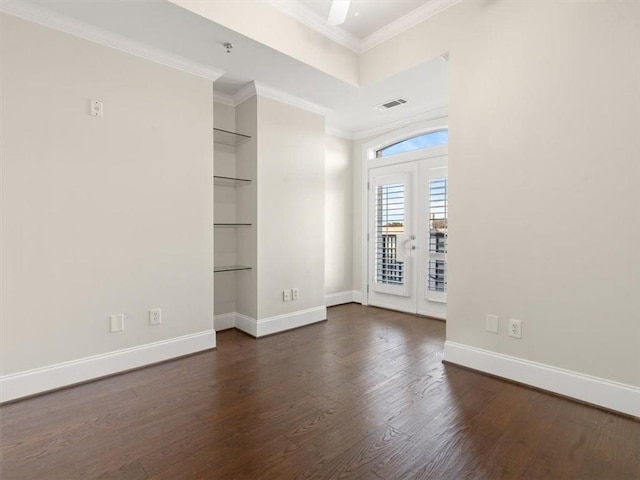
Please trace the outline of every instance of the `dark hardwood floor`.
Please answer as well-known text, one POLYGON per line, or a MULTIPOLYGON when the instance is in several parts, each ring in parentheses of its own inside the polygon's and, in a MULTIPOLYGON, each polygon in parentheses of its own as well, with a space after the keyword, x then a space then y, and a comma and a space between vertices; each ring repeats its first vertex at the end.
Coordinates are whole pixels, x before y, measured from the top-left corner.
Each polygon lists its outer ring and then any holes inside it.
POLYGON ((218 334, 218 349, 0 407, 2 480, 143 479, 287 479, 291 478, 408 479, 640 479, 640 422, 449 365, 441 363, 445 329, 443 322, 353 304, 330 308, 327 322, 256 340, 232 329, 218 334))

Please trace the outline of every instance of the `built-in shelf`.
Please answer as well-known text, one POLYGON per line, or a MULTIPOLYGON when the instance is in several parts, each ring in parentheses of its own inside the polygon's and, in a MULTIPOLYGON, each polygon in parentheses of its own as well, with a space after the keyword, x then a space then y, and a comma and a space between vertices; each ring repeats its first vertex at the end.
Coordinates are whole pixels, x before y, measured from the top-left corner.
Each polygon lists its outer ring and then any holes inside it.
POLYGON ((227 266, 214 266, 214 273, 217 273, 234 271, 251 270, 251 267, 247 266, 239 265, 229 265, 227 266))
POLYGON ((247 142, 253 138, 247 135, 237 133, 216 128, 214 128, 214 142, 220 144, 230 146, 237 146, 246 142, 247 142))
POLYGON ((245 227, 249 227, 253 225, 250 223, 214 223, 214 227, 219 228, 226 228, 245 227))
POLYGON ((237 178, 220 176, 214 176, 214 184, 220 186, 235 187, 250 184, 252 181, 248 179, 237 178))

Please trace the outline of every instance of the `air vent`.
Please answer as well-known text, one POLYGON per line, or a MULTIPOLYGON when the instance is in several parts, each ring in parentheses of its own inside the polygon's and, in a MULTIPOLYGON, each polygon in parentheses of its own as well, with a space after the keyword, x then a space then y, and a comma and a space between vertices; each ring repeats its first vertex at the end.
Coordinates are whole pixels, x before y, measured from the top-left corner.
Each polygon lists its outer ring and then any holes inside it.
POLYGON ((385 111, 387 110, 407 103, 407 100, 403 98, 398 98, 393 100, 392 100, 376 106, 373 108, 375 108, 381 111, 385 111))

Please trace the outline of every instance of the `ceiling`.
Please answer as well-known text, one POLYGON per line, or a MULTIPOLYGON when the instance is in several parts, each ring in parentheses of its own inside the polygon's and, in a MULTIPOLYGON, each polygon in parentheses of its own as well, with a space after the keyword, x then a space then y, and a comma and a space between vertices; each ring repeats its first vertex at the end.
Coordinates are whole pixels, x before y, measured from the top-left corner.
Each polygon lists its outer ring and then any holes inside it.
MULTIPOLYGON (((365 38, 429 2, 429 0, 393 0, 389 1, 373 0, 351 0, 346 21, 337 27, 361 40, 365 38)), ((275 0, 271 3, 294 4, 318 16, 320 20, 327 21, 333 0, 275 0)))
MULTIPOLYGON (((325 115, 329 130, 351 138, 367 136, 377 129, 401 123, 447 105, 448 64, 438 58, 366 87, 356 87, 282 53, 166 1, 146 0, 106 2, 102 0, 22 0, 14 2, 4 0, 0 5, 0 9, 110 46, 126 45, 124 50, 147 57, 160 56, 161 63, 195 66, 200 70, 210 69, 224 74, 214 83, 214 89, 231 102, 238 92, 253 82, 274 92, 282 92, 283 101, 298 104, 325 115), (409 103, 385 112, 378 111, 373 107, 398 97, 406 98, 409 103), (227 54, 222 45, 231 41, 235 46, 231 54, 227 54)), ((324 8, 324 1, 309 2, 308 8, 324 8)), ((368 4, 401 2, 359 2, 368 4)), ((395 14, 402 14, 400 10, 395 10, 395 14)), ((369 27, 377 24, 370 22, 369 27)))

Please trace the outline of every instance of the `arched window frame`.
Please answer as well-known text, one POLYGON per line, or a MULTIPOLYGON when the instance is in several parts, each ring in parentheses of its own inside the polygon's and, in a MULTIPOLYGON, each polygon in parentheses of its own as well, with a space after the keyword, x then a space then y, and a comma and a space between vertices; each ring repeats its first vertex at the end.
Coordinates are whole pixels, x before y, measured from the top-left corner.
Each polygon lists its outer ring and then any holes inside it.
POLYGON ((404 153, 408 153, 413 151, 436 147, 448 144, 448 128, 440 128, 442 129, 437 129, 411 136, 384 146, 376 151, 376 158, 389 157, 395 155, 400 155, 404 153), (402 152, 393 153, 389 155, 385 155, 382 153, 386 150, 410 141, 440 133, 445 132, 447 133, 447 141, 433 145, 429 145, 420 147, 416 147, 402 152))

